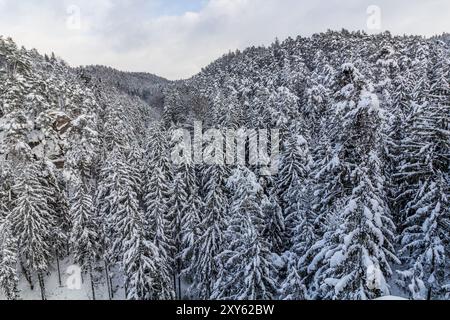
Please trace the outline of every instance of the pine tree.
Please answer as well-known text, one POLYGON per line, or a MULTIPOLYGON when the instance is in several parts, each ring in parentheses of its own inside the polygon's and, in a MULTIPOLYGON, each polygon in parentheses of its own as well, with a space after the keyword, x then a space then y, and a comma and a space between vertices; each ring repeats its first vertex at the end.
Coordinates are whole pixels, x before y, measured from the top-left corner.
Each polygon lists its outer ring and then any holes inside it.
POLYGON ((285 209, 289 194, 292 190, 293 186, 297 184, 298 181, 302 181, 307 178, 311 169, 312 161, 311 155, 309 149, 308 143, 304 136, 298 133, 300 124, 299 124, 292 127, 284 146, 284 151, 281 157, 279 179, 277 186, 280 198, 284 204, 283 208, 285 209))
POLYGON ((101 160, 99 173, 97 180, 95 199, 96 216, 102 222, 98 231, 102 246, 102 257, 104 261, 105 273, 110 300, 114 295, 112 288, 112 280, 110 274, 110 268, 122 261, 113 250, 113 245, 116 234, 116 220, 114 214, 118 209, 118 198, 121 172, 123 172, 124 157, 123 150, 116 146, 112 151, 103 156, 107 159, 101 160))
POLYGON ((226 227, 226 221, 228 206, 225 187, 226 185, 227 174, 225 168, 219 165, 208 166, 204 174, 204 200, 204 214, 200 226, 201 235, 196 241, 192 250, 192 263, 191 272, 193 276, 193 284, 189 290, 194 297, 202 299, 210 299, 214 284, 217 278, 219 267, 216 258, 224 249, 224 240, 226 227))
POLYGON ((19 281, 17 272, 18 264, 18 252, 17 241, 13 234, 8 220, 0 220, 0 290, 4 292, 5 296, 8 300, 17 300, 19 297, 18 283, 19 281))
POLYGON ((430 49, 428 45, 422 42, 418 42, 416 50, 412 68, 413 72, 413 79, 414 87, 411 98, 417 103, 421 104, 427 101, 429 93, 430 87, 430 80, 428 76, 429 61, 430 49))
POLYGON ((115 148, 105 156, 105 158, 101 163, 101 169, 99 173, 95 198, 95 205, 99 218, 103 220, 102 235, 102 242, 105 247, 110 248, 114 230, 114 221, 113 212, 117 212, 117 205, 118 189, 120 178, 119 172, 123 172, 119 169, 124 167, 124 156, 123 151, 119 148, 115 148))
MULTIPOLYGON (((174 267, 174 241, 170 226, 169 213, 169 209, 168 205, 172 188, 170 183, 172 174, 172 169, 169 160, 166 133, 158 123, 151 130, 148 152, 149 152, 146 167, 146 178, 144 199, 145 205, 145 216, 147 221, 149 221, 149 227, 151 240, 158 249, 161 260, 161 264, 162 274, 166 274, 173 275, 174 267)), ((172 285, 161 289, 165 291, 165 296, 174 296, 174 280, 165 282, 172 285)))
POLYGON ((286 279, 282 282, 279 291, 280 296, 280 300, 293 300, 297 301, 309 299, 307 288, 305 284, 305 279, 303 275, 301 275, 300 270, 303 268, 296 253, 289 253, 287 259, 287 275, 286 279))
MULTIPOLYGON (((296 133, 298 129, 294 127, 284 147, 285 148, 280 165, 281 169, 279 175, 278 185, 277 185, 280 198, 282 201, 284 217, 286 228, 286 237, 291 239, 298 222, 296 218, 300 210, 308 210, 308 204, 306 199, 302 199, 303 189, 307 187, 309 175, 311 171, 312 159, 308 144, 304 137, 296 133)), ((285 241, 285 246, 289 247, 291 241, 285 241)))
POLYGON ((308 185, 311 181, 307 181, 305 186, 297 185, 293 190, 289 197, 291 205, 289 207, 289 214, 287 221, 291 227, 288 235, 291 245, 285 255, 287 270, 287 275, 282 284, 282 294, 283 298, 288 300, 296 297, 301 300, 308 298, 306 289, 306 285, 310 280, 308 273, 308 260, 304 258, 312 247, 320 237, 317 227, 316 215, 310 205, 313 197, 311 193, 313 189, 308 185))
POLYGON ((191 188, 191 192, 187 200, 187 204, 184 210, 184 214, 181 221, 182 227, 181 233, 182 249, 180 258, 184 269, 183 274, 191 276, 192 272, 190 272, 193 252, 198 241, 202 234, 200 225, 204 214, 204 203, 200 196, 200 190, 196 182, 191 188))
POLYGON ((263 232, 263 235, 267 240, 270 245, 270 250, 274 253, 281 254, 286 244, 286 231, 285 220, 283 215, 282 210, 276 199, 276 196, 272 194, 268 197, 266 197, 262 200, 261 207, 262 212, 265 222, 265 228, 263 232))
POLYGON ((198 185, 194 167, 188 159, 185 163, 175 168, 175 176, 173 184, 172 195, 169 202, 169 215, 171 222, 170 229, 174 240, 175 258, 175 277, 177 298, 181 299, 181 280, 185 256, 192 246, 199 234, 199 230, 200 216, 203 205, 198 194, 198 185))
POLYGON ((107 226, 108 230, 105 232, 109 237, 107 242, 109 259, 114 263, 120 263, 123 259, 123 237, 125 236, 119 223, 130 214, 130 211, 135 211, 139 209, 139 198, 138 193, 140 190, 141 182, 136 164, 133 164, 131 159, 126 150, 117 147, 112 153, 114 163, 112 168, 115 168, 115 172, 112 173, 111 177, 114 184, 112 185, 106 200, 109 205, 109 211, 106 216, 107 226))
POLYGON ((405 186, 400 185, 405 182, 397 175, 403 157, 402 146, 405 136, 408 118, 412 113, 412 105, 411 97, 413 84, 411 82, 412 77, 409 71, 405 71, 398 75, 393 82, 394 91, 392 94, 392 100, 391 109, 387 111, 392 115, 388 119, 384 129, 386 137, 386 144, 384 150, 387 164, 387 174, 389 186, 388 195, 390 199, 390 203, 396 223, 402 222, 401 212, 407 198, 399 197, 399 190, 403 190, 405 186))
MULTIPOLYGON (((180 235, 181 245, 181 251, 177 257, 182 268, 179 280, 181 280, 181 276, 185 278, 186 282, 192 283, 195 274, 193 270, 193 260, 195 249, 202 234, 201 223, 204 212, 204 204, 201 195, 199 184, 197 179, 195 167, 188 160, 181 171, 186 182, 185 186, 186 188, 187 199, 182 211, 181 222, 181 231, 180 235)), ((181 299, 181 290, 178 294, 181 299)))
POLYGON ((175 258, 174 265, 174 280, 177 297, 181 299, 181 262, 179 258, 181 251, 181 240, 182 220, 187 203, 187 198, 188 198, 186 182, 181 172, 177 172, 174 178, 173 187, 171 192, 172 194, 168 203, 170 224, 171 237, 174 241, 173 254, 175 258))
POLYGON ((2 165, 0 169, 0 222, 2 222, 6 218, 9 213, 9 207, 10 201, 9 197, 10 189, 7 182, 8 178, 8 171, 6 163, 2 163, 2 165))
POLYGON ((39 181, 39 169, 35 164, 30 164, 23 170, 22 174, 14 188, 17 195, 11 215, 11 220, 13 232, 18 237, 19 254, 25 268, 24 271, 29 279, 31 275, 30 272, 36 272, 38 276, 42 299, 46 300, 44 281, 43 277, 48 270, 51 260, 51 246, 52 232, 55 222, 48 204, 46 197, 48 191, 39 181))
POLYGON ((52 244, 53 253, 56 259, 59 285, 62 286, 62 282, 60 264, 60 259, 66 257, 69 242, 68 235, 70 231, 71 224, 69 212, 69 206, 64 189, 64 185, 61 181, 59 174, 53 164, 44 159, 39 162, 41 173, 40 182, 46 191, 46 200, 55 223, 54 224, 52 244))
POLYGON ((101 246, 99 236, 99 223, 96 217, 91 193, 85 184, 81 181, 74 187, 74 195, 71 201, 70 215, 72 224, 72 228, 70 234, 70 246, 73 257, 75 263, 80 266, 83 271, 88 273, 90 277, 92 294, 93 301, 96 299, 94 273, 101 250, 101 246))
POLYGON ((448 208, 449 204, 448 194, 449 196, 448 179, 441 176, 437 182, 429 181, 425 182, 421 187, 410 209, 414 214, 408 217, 406 221, 406 226, 402 234, 402 238, 401 242, 402 248, 400 253, 409 267, 407 270, 399 271, 400 278, 399 283, 402 287, 408 290, 409 294, 412 299, 438 299, 444 297, 444 289, 446 278, 446 266, 447 260, 445 249, 448 243, 448 236, 450 217, 448 208))
POLYGON ((218 256, 222 266, 212 295, 212 299, 251 300, 269 300, 273 298, 276 291, 276 282, 274 278, 275 271, 271 259, 271 253, 269 249, 269 245, 262 235, 264 228, 264 219, 260 203, 263 190, 257 181, 256 176, 246 168, 235 170, 228 183, 228 187, 233 191, 233 200, 231 206, 231 220, 226 233, 227 249, 218 256))
POLYGON ((448 214, 446 207, 449 191, 447 187, 449 162, 448 157, 450 148, 448 131, 449 127, 449 103, 450 92, 448 88, 448 67, 444 67, 441 62, 432 59, 430 63, 433 67, 431 73, 432 85, 426 93, 428 101, 422 104, 413 103, 414 111, 407 123, 405 130, 405 136, 400 145, 403 156, 396 175, 401 186, 398 198, 403 200, 401 211, 403 230, 400 240, 402 259, 408 267, 404 270, 399 270, 400 278, 399 283, 413 299, 438 299, 444 296, 445 291, 446 255, 445 248, 448 241, 448 214))
POLYGON ((292 91, 285 87, 280 87, 272 95, 269 99, 269 108, 271 116, 271 124, 277 128, 281 129, 281 136, 282 142, 286 138, 292 124, 296 121, 298 121, 301 116, 299 110, 299 99, 292 91))
POLYGON ((328 73, 326 67, 321 64, 317 66, 317 70, 312 73, 310 78, 308 78, 307 89, 305 93, 305 102, 302 111, 304 117, 312 122, 314 131, 320 128, 320 121, 327 110, 327 106, 329 102, 330 98, 330 89, 328 85, 329 79, 331 77, 328 73))
POLYGON ((166 282, 170 279, 170 275, 160 273, 165 271, 160 268, 161 260, 156 247, 151 241, 147 240, 145 233, 146 228, 142 213, 135 211, 133 216, 128 216, 122 222, 124 231, 127 232, 124 244, 124 255, 123 266, 125 274, 125 285, 127 293, 127 299, 132 300, 163 300, 173 298, 172 294, 167 295, 167 291, 165 288, 170 287, 170 283, 166 282))
POLYGON ((117 210, 114 214, 117 220, 115 229, 117 233, 114 238, 113 249, 122 260, 121 265, 125 274, 125 287, 127 298, 135 300, 154 299, 170 299, 173 297, 171 289, 169 290, 171 284, 170 277, 166 269, 160 267, 165 263, 160 257, 158 249, 149 239, 147 224, 144 219, 144 215, 140 208, 138 192, 140 185, 135 183, 140 181, 138 180, 136 163, 133 162, 134 155, 129 153, 127 161, 123 168, 124 173, 120 182, 118 198, 116 199, 117 203, 117 210))
POLYGON ((329 221, 324 240, 319 240, 309 252, 319 249, 308 270, 311 274, 314 269, 315 295, 327 299, 371 299, 389 293, 388 277, 392 275, 390 262, 397 262, 392 244, 394 227, 385 198, 384 179, 381 167, 379 153, 381 135, 379 129, 381 120, 378 99, 371 91, 371 87, 353 65, 345 63, 336 84, 341 88, 335 95, 337 111, 342 120, 342 126, 335 138, 335 151, 339 161, 341 179, 342 195, 332 208, 334 219, 329 221))

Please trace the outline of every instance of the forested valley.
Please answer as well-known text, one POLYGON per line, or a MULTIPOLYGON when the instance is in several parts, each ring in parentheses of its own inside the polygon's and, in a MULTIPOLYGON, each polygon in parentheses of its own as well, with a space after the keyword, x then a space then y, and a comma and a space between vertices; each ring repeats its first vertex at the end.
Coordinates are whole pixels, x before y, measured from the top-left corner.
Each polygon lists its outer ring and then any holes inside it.
POLYGON ((269 47, 254 47, 226 54, 189 79, 172 82, 152 74, 121 72, 105 66, 71 67, 58 57, 18 47, 11 38, 0 38, 0 299, 24 299, 35 291, 40 299, 61 299, 54 287, 66 287, 67 265, 80 267, 85 299, 169 300, 173 299, 228 300, 369 300, 392 294, 418 300, 450 299, 450 53, 449 35, 440 37, 394 36, 387 32, 377 35, 341 30, 275 42, 269 47), (194 122, 201 122, 204 129, 279 129, 281 142, 278 175, 263 175, 259 166, 247 165, 175 164, 171 159, 175 129, 194 130, 194 122))

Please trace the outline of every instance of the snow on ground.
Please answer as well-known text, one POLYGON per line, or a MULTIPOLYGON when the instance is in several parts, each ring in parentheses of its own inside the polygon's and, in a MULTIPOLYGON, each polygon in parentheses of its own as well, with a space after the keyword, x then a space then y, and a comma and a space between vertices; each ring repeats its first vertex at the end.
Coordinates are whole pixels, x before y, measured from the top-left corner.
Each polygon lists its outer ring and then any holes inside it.
POLYGON ((384 296, 386 297, 382 297, 374 300, 383 301, 405 301, 409 300, 401 297, 393 296, 384 296))
MULTIPOLYGON (((71 275, 67 273, 70 272, 72 264, 70 259, 61 261, 61 266, 62 286, 59 285, 57 270, 53 270, 50 275, 45 278, 45 282, 47 298, 49 300, 92 300, 92 294, 91 285, 89 277, 85 275, 83 280, 84 280, 79 289, 69 289, 71 275)), ((41 300, 41 295, 38 283, 36 282, 33 290, 31 290, 29 284, 24 277, 21 277, 19 283, 20 299, 25 300, 41 300)), ((96 274, 96 278, 100 279, 96 285, 96 300, 108 300, 108 291, 106 283, 102 274, 96 274)), ((124 290, 116 287, 114 299, 117 300, 124 300, 124 290)), ((0 300, 5 300, 5 298, 0 291, 0 300)))
MULTIPOLYGON (((68 259, 61 261, 61 268, 62 286, 59 285, 58 276, 55 265, 50 275, 45 278, 45 282, 47 298, 49 300, 92 300, 92 291, 89 277, 85 275, 82 283, 80 289, 71 289, 69 288, 71 281, 73 278, 70 273, 73 266, 69 257, 68 259)), ((41 296, 39 287, 37 281, 33 290, 30 289, 30 285, 22 275, 19 282, 20 299, 25 300, 41 300, 41 296)), ((97 300, 108 300, 108 289, 105 280, 105 275, 101 272, 95 274, 96 282, 95 291, 97 300)), ((125 300, 125 294, 123 289, 116 285, 114 287, 114 300, 125 300)), ((408 300, 408 299, 393 295, 379 298, 374 300, 385 301, 408 300)), ((189 285, 183 281, 182 284, 182 290, 184 298, 187 291, 189 286, 189 285)), ((0 291, 0 301, 5 299, 4 295, 0 291)), ((394 290, 393 294, 401 294, 399 290, 394 290)), ((120 278, 114 283, 121 283, 120 278)), ((281 264, 281 257, 280 260, 276 262, 281 264)))

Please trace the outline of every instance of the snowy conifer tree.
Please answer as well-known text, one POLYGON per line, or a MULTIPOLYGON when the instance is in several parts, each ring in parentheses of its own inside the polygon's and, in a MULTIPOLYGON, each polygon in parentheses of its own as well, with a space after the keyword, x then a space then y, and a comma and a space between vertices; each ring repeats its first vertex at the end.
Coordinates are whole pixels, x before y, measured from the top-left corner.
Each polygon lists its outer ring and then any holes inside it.
POLYGON ((302 266, 298 258, 297 254, 293 253, 288 253, 287 260, 287 267, 288 265, 287 275, 286 279, 282 282, 279 291, 281 301, 282 300, 296 300, 296 301, 308 299, 308 292, 307 288, 305 284, 305 277, 301 274, 302 266))
POLYGON ((203 299, 209 299, 212 293, 213 287, 219 270, 216 258, 224 249, 224 236, 226 228, 226 221, 228 206, 225 187, 227 177, 227 173, 224 167, 219 165, 208 166, 204 175, 204 213, 203 218, 200 224, 201 235, 196 241, 192 250, 192 265, 191 270, 193 277, 193 283, 189 291, 196 297, 203 299))
POLYGON ((116 220, 113 247, 113 251, 117 257, 121 259, 120 264, 125 274, 125 287, 127 298, 135 300, 162 299, 172 299, 172 294, 170 276, 164 266, 165 261, 160 258, 158 249, 149 239, 148 226, 144 219, 144 215, 140 207, 138 192, 140 185, 135 182, 139 182, 138 169, 133 160, 133 154, 128 155, 126 163, 123 163, 121 178, 118 187, 119 191, 117 199, 117 211, 113 213, 116 220))
POLYGON ((299 194, 302 191, 298 189, 301 188, 307 183, 312 164, 312 159, 309 148, 308 143, 303 136, 296 133, 300 128, 294 127, 285 145, 285 150, 280 164, 281 168, 279 175, 278 190, 283 203, 285 220, 288 233, 292 233, 293 228, 295 228, 295 224, 289 224, 289 220, 292 220, 292 215, 295 215, 298 210, 297 205, 306 205, 306 202, 300 203, 299 194))
POLYGON ((10 222, 7 220, 0 220, 0 291, 4 291, 5 297, 9 300, 14 300, 18 299, 18 284, 19 280, 17 271, 18 265, 18 243, 14 236, 10 227, 10 222))
POLYGON ((285 220, 283 215, 282 210, 277 200, 275 195, 271 195, 268 197, 264 197, 261 204, 261 208, 262 212, 265 222, 265 227, 263 235, 269 243, 271 252, 281 254, 286 245, 286 231, 285 220))
POLYGON ((315 270, 314 280, 318 289, 317 295, 327 299, 370 299, 389 293, 388 277, 393 274, 389 263, 396 260, 392 243, 394 227, 385 198, 384 181, 380 163, 379 152, 381 135, 379 130, 380 114, 378 99, 373 93, 361 74, 350 64, 344 64, 337 84, 343 87, 335 94, 337 112, 342 118, 342 127, 335 137, 335 151, 340 163, 341 177, 340 183, 345 187, 340 201, 334 204, 333 210, 335 221, 329 221, 325 240, 319 240, 311 250, 319 250, 308 272, 315 270), (316 262, 323 258, 322 265, 316 262))
POLYGON ((397 174, 399 181, 403 183, 399 197, 405 199, 402 214, 404 221, 403 231, 401 237, 401 248, 400 253, 403 259, 409 267, 405 270, 399 270, 400 278, 399 283, 409 294, 412 299, 438 299, 445 294, 446 263, 448 258, 445 249, 448 238, 449 215, 447 205, 449 195, 448 182, 449 153, 450 148, 449 139, 449 104, 450 91, 448 87, 448 67, 443 67, 439 60, 433 69, 433 81, 430 89, 428 103, 421 105, 414 104, 414 112, 405 131, 405 137, 401 143, 401 149, 404 153, 397 174))
POLYGON ((172 193, 168 204, 170 221, 171 221, 170 225, 171 237, 173 240, 173 246, 175 260, 174 261, 174 280, 177 297, 181 299, 181 274, 182 262, 180 261, 180 257, 182 242, 182 220, 186 209, 188 196, 187 189, 187 182, 182 172, 177 172, 174 178, 172 193))
POLYGON ((186 269, 184 273, 190 273, 189 271, 191 267, 191 257, 198 240, 202 235, 200 226, 204 212, 204 204, 200 196, 200 191, 198 185, 194 184, 188 197, 187 202, 181 222, 182 226, 181 234, 182 246, 181 258, 183 263, 183 268, 186 269))
POLYGON ((137 210, 129 213, 121 223, 124 231, 126 232, 124 242, 124 256, 123 265, 125 276, 125 286, 127 294, 127 299, 134 300, 163 300, 173 298, 172 294, 166 290, 172 284, 165 282, 168 278, 170 281, 170 275, 160 273, 165 271, 159 267, 161 262, 156 246, 152 242, 148 240, 145 231, 146 228, 142 213, 137 210))
POLYGON ((83 271, 88 273, 90 277, 92 294, 92 298, 96 300, 95 291, 95 281, 93 272, 96 267, 99 256, 101 252, 101 245, 99 237, 99 225, 94 209, 92 196, 88 188, 81 180, 74 189, 74 195, 71 201, 70 215, 72 224, 72 227, 70 235, 70 243, 71 251, 75 263, 81 267, 83 271))
POLYGON ((410 268, 399 272, 400 277, 399 284, 406 289, 412 299, 429 299, 443 297, 445 292, 444 287, 446 283, 446 266, 447 260, 445 249, 448 242, 448 228, 450 221, 449 217, 448 180, 441 176, 437 182, 429 181, 424 183, 418 193, 410 210, 414 212, 406 221, 406 226, 402 234, 402 238, 401 242, 402 248, 400 253, 410 268))
POLYGON ((275 272, 269 249, 269 244, 262 235, 265 223, 260 203, 263 191, 254 174, 247 169, 236 169, 228 181, 228 188, 232 191, 233 197, 231 205, 231 220, 226 233, 227 248, 217 257, 221 262, 219 277, 215 285, 212 298, 216 299, 255 300, 269 300, 273 298, 276 291, 276 282, 274 278, 275 272))
MULTIPOLYGON (((172 170, 169 160, 166 132, 163 131, 160 124, 156 124, 151 131, 149 148, 147 152, 149 152, 146 165, 146 178, 144 199, 145 205, 145 216, 149 224, 151 239, 154 244, 158 249, 161 260, 160 268, 164 271, 160 272, 166 276, 173 275, 174 267, 174 241, 170 226, 170 220, 168 203, 169 203, 172 188, 171 184, 172 170)), ((173 280, 166 280, 165 283, 171 283, 171 287, 161 288, 166 291, 165 296, 174 296, 174 285, 173 280)))
POLYGON ((48 204, 46 196, 49 192, 39 181, 39 168, 33 164, 29 164, 24 170, 14 188, 17 197, 14 202, 14 207, 11 214, 12 229, 18 240, 20 258, 25 268, 24 273, 31 279, 30 272, 36 272, 38 276, 42 299, 46 299, 44 280, 44 275, 48 270, 52 256, 51 251, 52 239, 55 221, 48 204))

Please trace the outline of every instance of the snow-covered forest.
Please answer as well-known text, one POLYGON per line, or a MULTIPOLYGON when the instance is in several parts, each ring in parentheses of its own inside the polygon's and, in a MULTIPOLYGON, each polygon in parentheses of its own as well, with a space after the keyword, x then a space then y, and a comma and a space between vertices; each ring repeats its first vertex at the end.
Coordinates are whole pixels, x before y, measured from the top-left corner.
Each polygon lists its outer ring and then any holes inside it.
POLYGON ((80 266, 85 299, 150 300, 171 299, 302 300, 366 300, 391 295, 420 300, 450 299, 450 44, 448 36, 429 38, 414 36, 371 35, 343 30, 275 42, 269 47, 254 47, 226 54, 190 79, 174 82, 146 73, 127 73, 100 66, 72 68, 59 58, 17 47, 12 39, 0 38, 0 299, 59 299, 57 291, 66 286, 67 266, 80 266), (174 164, 171 159, 172 132, 180 128, 192 130, 194 121, 202 121, 204 129, 215 128, 281 129, 281 145, 278 175, 265 177, 256 166, 174 164))

